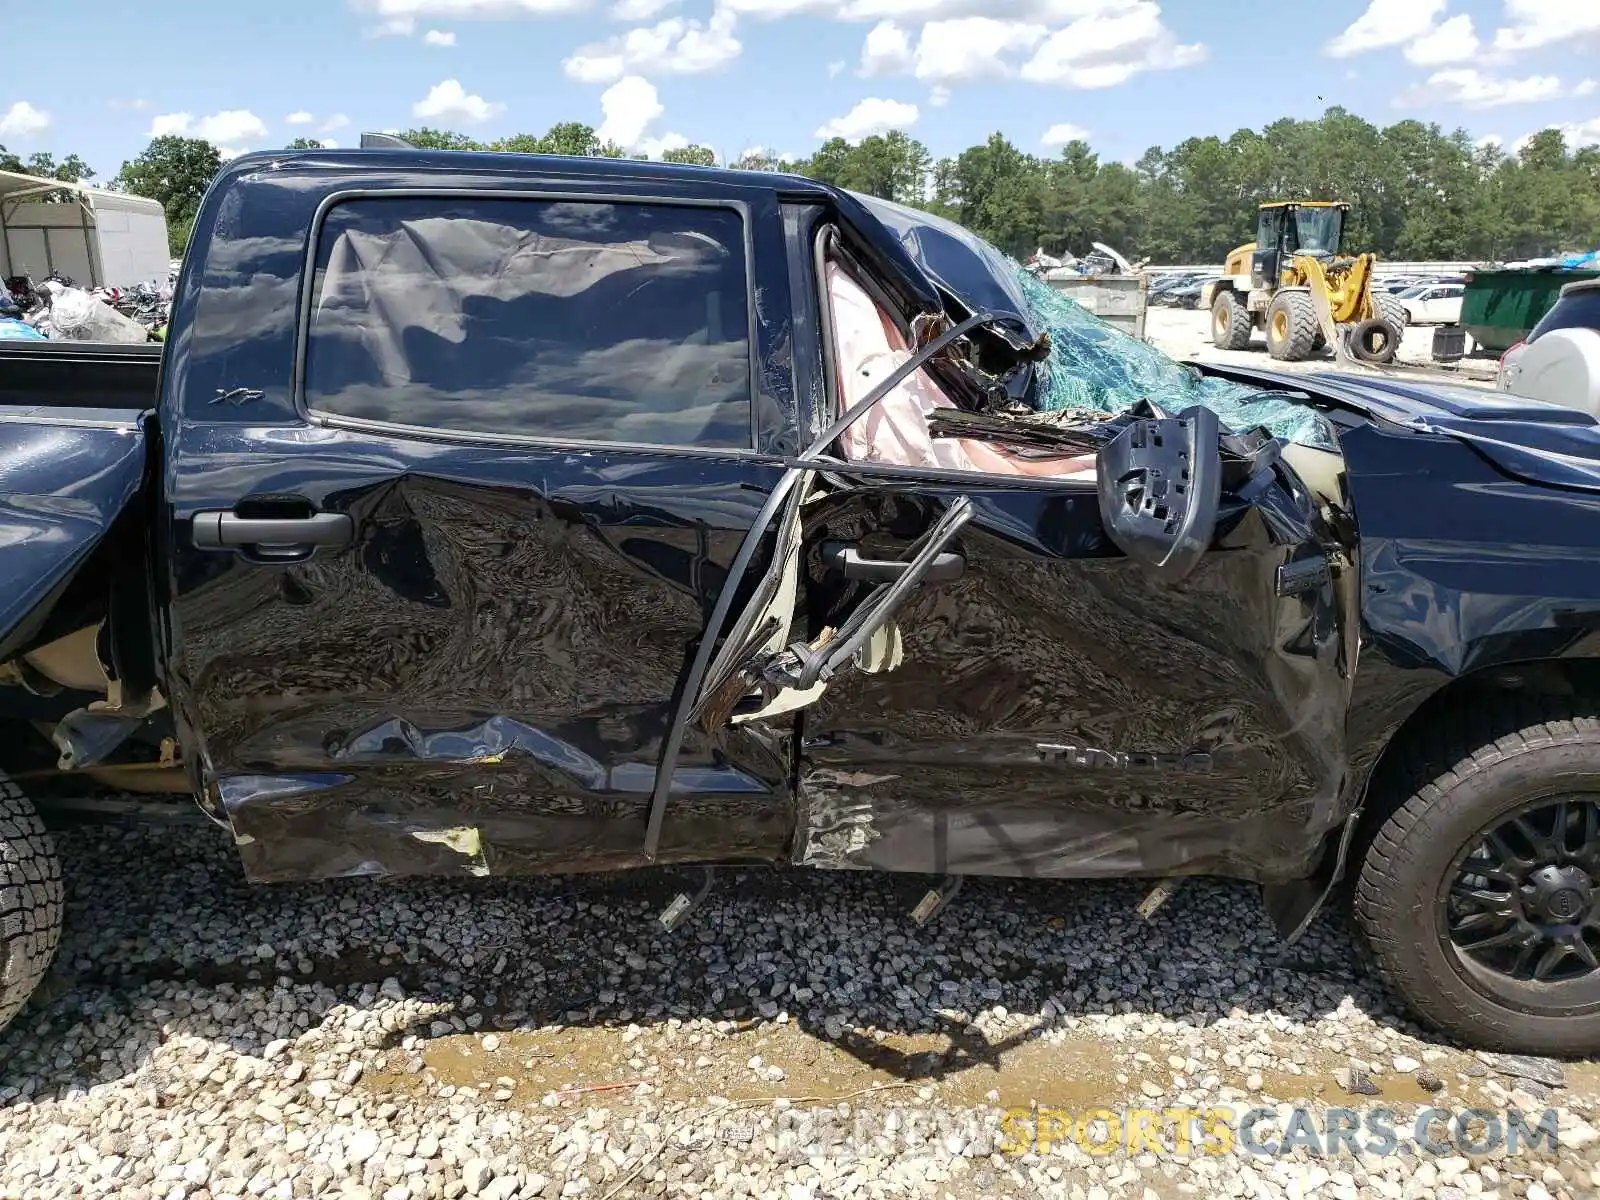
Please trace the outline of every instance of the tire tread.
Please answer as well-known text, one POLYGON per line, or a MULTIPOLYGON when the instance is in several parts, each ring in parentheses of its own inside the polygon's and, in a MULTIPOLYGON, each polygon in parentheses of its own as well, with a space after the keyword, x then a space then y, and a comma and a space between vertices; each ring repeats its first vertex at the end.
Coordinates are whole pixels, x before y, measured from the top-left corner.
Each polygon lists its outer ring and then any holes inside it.
MULTIPOLYGON (((1386 978, 1424 1021, 1461 1040, 1480 1047, 1539 1053, 1572 1053, 1577 1041, 1530 1044, 1530 1032, 1492 1014, 1499 1011, 1514 1019, 1514 1010, 1497 1008, 1455 979, 1442 981, 1426 970, 1418 948, 1403 937, 1411 891, 1398 882, 1408 878, 1408 863, 1422 849, 1415 830, 1423 820, 1464 806, 1454 795, 1457 789, 1483 772, 1531 753, 1569 745, 1593 746, 1600 768, 1600 701, 1593 697, 1520 695, 1500 704, 1463 704, 1430 720, 1403 745, 1388 777, 1390 804, 1370 811, 1366 824, 1368 838, 1352 893, 1353 915, 1386 978)), ((1599 1018, 1594 1037, 1600 1039, 1599 1018)))

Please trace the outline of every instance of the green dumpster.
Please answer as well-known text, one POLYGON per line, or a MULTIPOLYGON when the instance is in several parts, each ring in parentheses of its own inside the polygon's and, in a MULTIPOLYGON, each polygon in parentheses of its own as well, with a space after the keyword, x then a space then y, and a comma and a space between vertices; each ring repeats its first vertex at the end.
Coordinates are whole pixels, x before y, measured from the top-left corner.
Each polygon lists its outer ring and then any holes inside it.
POLYGON ((1489 270, 1472 272, 1465 287, 1459 322, 1483 350, 1499 354, 1523 340, 1554 303, 1564 285, 1573 281, 1600 276, 1600 271, 1546 270, 1489 270))

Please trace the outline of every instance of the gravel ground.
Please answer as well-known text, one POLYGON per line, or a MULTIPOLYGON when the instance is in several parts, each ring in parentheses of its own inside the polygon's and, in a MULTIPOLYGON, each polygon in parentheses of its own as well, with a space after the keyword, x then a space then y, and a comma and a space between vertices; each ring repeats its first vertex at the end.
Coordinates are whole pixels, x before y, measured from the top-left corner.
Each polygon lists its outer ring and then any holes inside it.
MULTIPOLYGON (((1276 941, 1249 886, 1193 880, 1147 922, 1135 915, 1140 887, 974 881, 925 929, 907 919, 927 880, 848 873, 730 872, 683 929, 666 934, 653 916, 686 879, 665 871, 586 879, 366 882, 251 889, 242 880, 227 839, 207 827, 74 831, 60 838, 70 886, 68 932, 46 992, 0 1038, 0 1196, 182 1200, 323 1196, 386 1200, 582 1196, 769 1197, 1132 1197, 1591 1197, 1600 1191, 1600 1066, 1482 1056, 1440 1044, 1406 1022, 1361 963, 1341 922, 1326 918, 1294 948, 1276 941), (1151 1141, 1092 1155, 1065 1133, 1087 1109, 1279 1109, 1257 1140, 1276 1147, 1295 1104, 1310 1106, 1312 1129, 1332 1128, 1335 1109, 1395 1113, 1399 1153, 1374 1153, 1368 1137, 1318 1156, 1302 1145, 1273 1155, 1185 1143, 1157 1116, 1151 1141), (1433 1147, 1414 1143, 1415 1113, 1426 1107, 1559 1112, 1559 1147, 1487 1148, 1481 1126, 1432 1126, 1433 1147)), ((1091 1146, 1114 1136, 1097 1124, 1083 1126, 1091 1146)))
MULTIPOLYGON (((1264 335, 1257 333, 1249 349, 1241 351, 1218 350, 1211 341, 1209 314, 1202 311, 1153 306, 1146 314, 1146 338, 1175 358, 1295 372, 1341 369, 1362 372, 1372 370, 1357 363, 1340 369, 1327 349, 1303 363, 1274 362, 1267 353, 1264 335)), ((1412 326, 1407 329, 1397 356, 1399 366, 1390 368, 1410 377, 1424 377, 1441 382, 1492 387, 1499 362, 1493 357, 1468 357, 1452 368, 1442 367, 1432 361, 1433 326, 1412 326)))

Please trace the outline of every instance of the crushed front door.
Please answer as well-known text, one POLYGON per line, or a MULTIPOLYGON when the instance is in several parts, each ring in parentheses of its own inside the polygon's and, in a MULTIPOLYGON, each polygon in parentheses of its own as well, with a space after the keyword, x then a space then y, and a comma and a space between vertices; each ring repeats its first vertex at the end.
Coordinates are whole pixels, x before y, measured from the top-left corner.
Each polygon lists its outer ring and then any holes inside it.
POLYGON ((1269 879, 1302 875, 1324 831, 1338 823, 1350 657, 1348 579, 1314 501, 1268 440, 1225 439, 1210 411, 1193 408, 1176 417, 1151 412, 1133 421, 1099 454, 1097 483, 910 472, 825 460, 827 471, 798 465, 792 492, 782 499, 774 559, 695 689, 687 718, 703 729, 778 718, 797 721, 800 817, 792 857, 800 864, 962 874, 1077 876, 1205 872, 1269 879))

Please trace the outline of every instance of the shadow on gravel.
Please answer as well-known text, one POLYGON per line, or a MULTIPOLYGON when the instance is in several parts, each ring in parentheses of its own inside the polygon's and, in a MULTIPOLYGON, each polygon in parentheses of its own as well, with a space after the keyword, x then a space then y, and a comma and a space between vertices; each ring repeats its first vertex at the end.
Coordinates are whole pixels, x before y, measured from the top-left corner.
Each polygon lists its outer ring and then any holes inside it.
POLYGON ((953 903, 924 929, 908 916, 931 882, 924 877, 752 869, 725 872, 706 901, 674 934, 663 931, 655 916, 694 877, 665 869, 606 876, 477 881, 403 880, 252 887, 244 881, 229 841, 216 829, 177 827, 128 831, 82 828, 59 837, 69 889, 68 926, 47 993, 0 1035, 0 1104, 138 1074, 157 1045, 188 1030, 254 1055, 279 1034, 270 1022, 237 1024, 241 994, 293 992, 293 1019, 308 1028, 337 1003, 372 1007, 391 978, 410 998, 436 1002, 429 1017, 383 1031, 374 1048, 451 1032, 615 1027, 695 1017, 741 1025, 779 1016, 870 1068, 907 1081, 997 1068, 1002 1054, 1038 1035, 1034 1029, 992 1042, 972 1024, 984 1009, 1045 1017, 1045 1024, 1099 1016, 1177 1020, 1198 1029, 1234 1014, 1268 1014, 1283 1032, 1327 1016, 1348 999, 1376 1021, 1413 1031, 1360 962, 1342 918, 1326 916, 1293 948, 1279 942, 1251 885, 1191 880, 1148 922, 1134 912, 1146 884, 969 880, 953 903), (88 1026, 97 1045, 118 1047, 87 1062, 78 1054, 88 1026), (910 1035, 938 1035, 938 1051, 908 1048, 910 1035))

